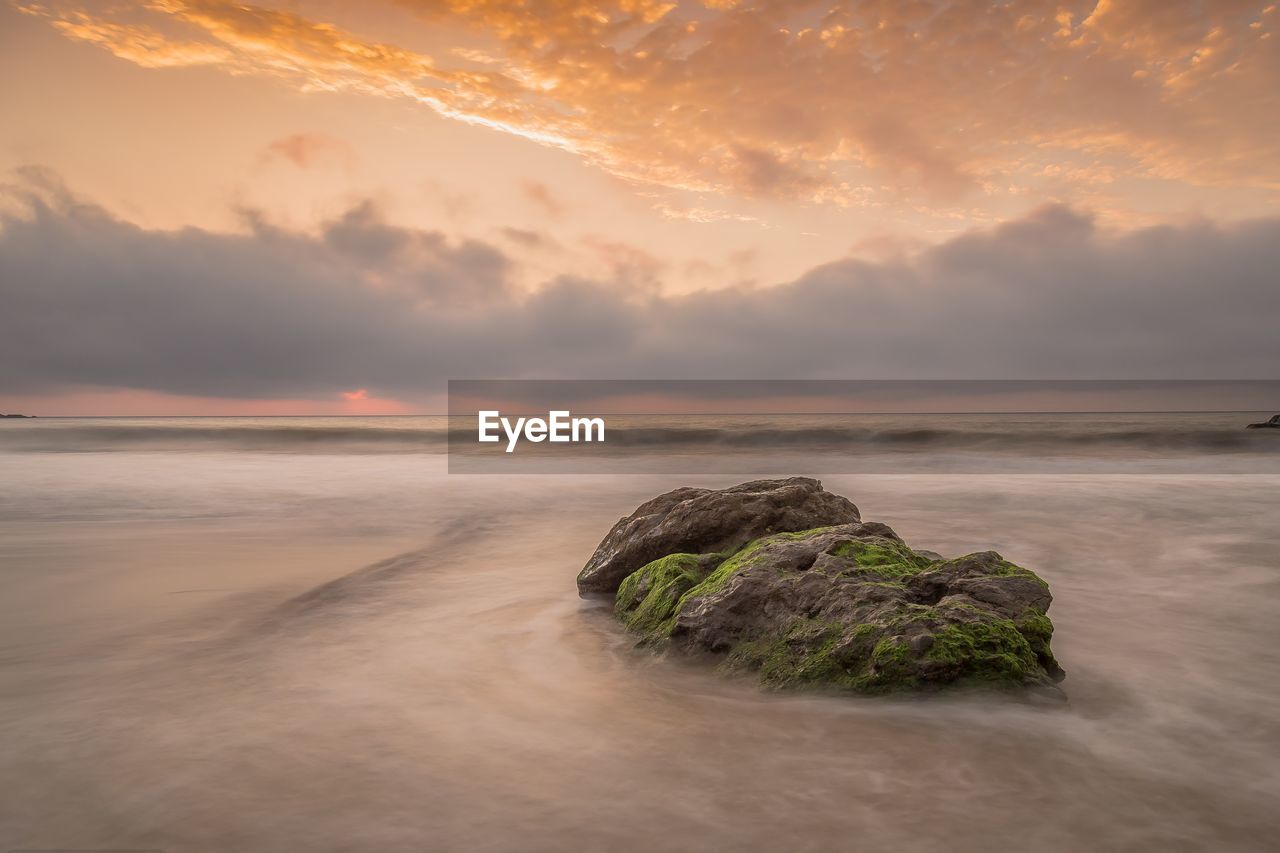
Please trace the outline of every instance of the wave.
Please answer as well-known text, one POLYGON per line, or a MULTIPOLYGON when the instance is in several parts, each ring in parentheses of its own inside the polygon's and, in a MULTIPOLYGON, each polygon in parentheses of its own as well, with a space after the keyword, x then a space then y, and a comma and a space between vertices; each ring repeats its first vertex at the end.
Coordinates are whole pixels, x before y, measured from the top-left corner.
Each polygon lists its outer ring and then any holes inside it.
POLYGON ((1065 449, 1108 448, 1196 451, 1200 452, 1245 451, 1280 447, 1274 436, 1255 433, 1206 429, 1188 430, 1142 429, 1110 430, 1086 429, 1010 429, 1006 430, 974 429, 903 428, 874 429, 866 428, 814 427, 791 429, 660 428, 612 429, 606 437, 611 444, 634 447, 663 447, 786 448, 847 451, 859 448, 893 451, 965 449, 1031 451, 1053 448, 1065 449))
MULTIPOLYGON (((1230 453, 1273 452, 1280 448, 1280 436, 1264 431, 1171 424, 1137 428, 1084 419, 1069 423, 963 424, 952 427, 896 425, 812 425, 780 426, 775 418, 761 424, 709 422, 699 425, 609 425, 605 444, 556 445, 520 443, 521 452, 609 453, 619 448, 645 453, 715 452, 740 450, 805 451, 851 453, 897 453, 971 451, 1001 454, 1143 452, 1174 453, 1230 453)), ((478 450, 472 429, 449 431, 441 418, 434 425, 306 424, 235 425, 142 423, 77 425, 65 422, 39 429, 0 429, 0 452, 220 451, 294 453, 445 453, 452 439, 465 449, 478 450)))
POLYGON ((130 450, 178 450, 185 451, 218 450, 275 452, 382 452, 391 453, 425 451, 443 452, 449 435, 445 428, 408 428, 353 426, 181 426, 128 424, 123 425, 62 426, 53 429, 0 431, 0 450, 15 452, 104 452, 130 450))

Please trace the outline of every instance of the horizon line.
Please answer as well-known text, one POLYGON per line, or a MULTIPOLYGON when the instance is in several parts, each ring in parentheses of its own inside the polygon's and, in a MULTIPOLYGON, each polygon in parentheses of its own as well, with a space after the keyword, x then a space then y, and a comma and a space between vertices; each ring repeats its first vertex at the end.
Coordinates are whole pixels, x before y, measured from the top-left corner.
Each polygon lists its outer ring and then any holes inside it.
MULTIPOLYGON (((948 411, 816 411, 794 412, 760 411, 675 411, 601 412, 585 411, 580 414, 597 416, 820 416, 901 415, 1033 415, 1164 414, 1254 414, 1273 411, 1273 409, 1136 409, 1130 410, 1103 409, 1099 410, 980 410, 948 411)), ((0 421, 79 419, 266 419, 303 419, 320 418, 349 419, 372 418, 471 417, 470 413, 456 415, 446 412, 422 412, 394 414, 335 414, 331 413, 293 414, 142 414, 0 415, 0 421)), ((512 411, 506 414, 521 416, 545 415, 548 411, 512 411)))

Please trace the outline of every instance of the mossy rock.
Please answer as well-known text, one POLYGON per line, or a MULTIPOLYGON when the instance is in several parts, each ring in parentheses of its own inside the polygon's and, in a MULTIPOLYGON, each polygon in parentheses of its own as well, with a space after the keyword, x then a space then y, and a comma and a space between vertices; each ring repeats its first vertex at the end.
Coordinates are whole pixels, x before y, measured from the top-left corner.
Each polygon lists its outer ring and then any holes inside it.
POLYGON ((722 655, 725 670, 755 672, 763 685, 773 688, 830 688, 866 693, 936 690, 949 687, 1046 688, 1055 695, 1063 674, 1050 648, 1053 626, 1046 613, 1052 600, 1047 584, 1034 573, 990 551, 947 560, 911 549, 886 525, 860 522, 775 534, 754 539, 731 553, 672 553, 645 564, 622 580, 615 598, 615 613, 644 644, 722 655))

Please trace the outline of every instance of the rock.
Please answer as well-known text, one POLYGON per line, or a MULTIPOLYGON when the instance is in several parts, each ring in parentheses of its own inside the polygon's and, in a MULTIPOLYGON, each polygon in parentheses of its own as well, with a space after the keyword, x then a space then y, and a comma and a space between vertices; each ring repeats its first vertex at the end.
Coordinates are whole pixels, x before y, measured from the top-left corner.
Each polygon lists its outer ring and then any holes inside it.
POLYGON ((761 536, 781 532, 790 532, 861 520, 857 508, 845 498, 825 491, 816 479, 797 477, 788 479, 752 481, 724 490, 681 488, 656 497, 616 523, 576 578, 580 594, 616 592, 622 580, 649 562, 673 553, 712 553, 732 551, 761 536))
MULTIPOLYGON (((1061 698, 1057 684, 1064 676, 1050 649, 1053 626, 1046 614, 1053 598, 1045 581, 989 550, 949 560, 909 548, 887 525, 857 521, 761 535, 743 543, 726 534, 727 547, 687 549, 661 537, 661 529, 688 533, 690 527, 665 521, 688 501, 725 502, 732 495, 766 495, 802 482, 811 500, 850 511, 853 505, 823 491, 814 480, 759 481, 720 492, 686 489, 660 496, 614 527, 589 565, 626 565, 609 561, 669 550, 629 573, 617 588, 614 612, 645 646, 719 656, 725 669, 754 672, 765 687, 824 687, 870 694, 960 686, 1035 688, 1061 698), (632 547, 627 532, 634 529, 644 544, 632 547)), ((733 513, 737 530, 755 529, 733 513)), ((759 499, 759 505, 777 510, 777 502, 759 499)))
POLYGON ((1245 427, 1248 429, 1271 428, 1280 429, 1280 414, 1277 414, 1269 420, 1265 422, 1249 424, 1245 427))

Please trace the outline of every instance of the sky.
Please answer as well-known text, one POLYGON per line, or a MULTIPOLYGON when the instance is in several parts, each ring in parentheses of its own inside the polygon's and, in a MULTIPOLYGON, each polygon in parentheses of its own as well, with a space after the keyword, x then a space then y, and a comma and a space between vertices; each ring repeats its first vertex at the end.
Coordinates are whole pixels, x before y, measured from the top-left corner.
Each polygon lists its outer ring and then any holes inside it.
POLYGON ((0 340, 0 410, 48 414, 358 414, 439 411, 448 378, 1272 379, 1280 359, 1280 12, 1272 2, 1149 0, 1086 2, 746 2, 395 0, 288 2, 0 0, 0 340))

